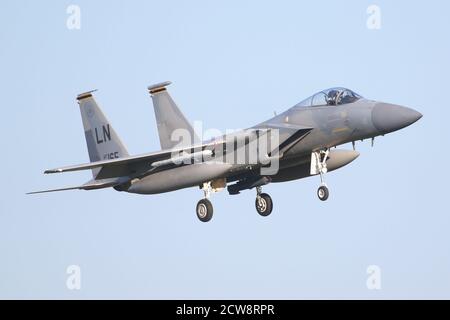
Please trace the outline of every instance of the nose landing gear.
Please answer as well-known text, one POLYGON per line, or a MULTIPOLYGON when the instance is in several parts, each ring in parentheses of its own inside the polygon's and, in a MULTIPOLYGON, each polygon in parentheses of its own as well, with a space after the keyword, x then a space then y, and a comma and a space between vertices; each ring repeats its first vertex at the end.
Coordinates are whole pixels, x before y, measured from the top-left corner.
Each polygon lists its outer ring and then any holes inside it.
POLYGON ((323 185, 318 188, 317 193, 318 196, 321 201, 326 201, 328 199, 329 195, 329 191, 327 187, 328 186, 323 185))
POLYGON ((326 201, 329 197, 329 190, 324 180, 324 177, 327 172, 327 166, 326 162, 329 154, 329 149, 326 149, 319 152, 314 152, 312 155, 312 160, 311 173, 320 174, 321 183, 317 191, 318 198, 322 201, 326 201))

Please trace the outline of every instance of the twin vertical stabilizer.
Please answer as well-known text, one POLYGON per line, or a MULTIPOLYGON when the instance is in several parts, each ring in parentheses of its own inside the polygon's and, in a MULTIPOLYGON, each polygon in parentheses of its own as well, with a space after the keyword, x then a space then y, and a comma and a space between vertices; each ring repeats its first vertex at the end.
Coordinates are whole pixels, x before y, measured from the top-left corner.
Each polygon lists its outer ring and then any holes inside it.
MULTIPOLYGON (((91 91, 78 95, 77 98, 80 108, 81 114, 90 161, 93 162, 104 160, 108 160, 125 157, 129 155, 125 147, 110 123, 94 99, 91 91)), ((101 168, 92 169, 94 180, 97 175, 100 169, 101 168)))
POLYGON ((147 87, 152 98, 161 147, 163 150, 175 147, 184 147, 201 142, 197 135, 196 135, 192 126, 179 109, 174 101, 169 94, 166 88, 172 82, 164 82, 147 87), (187 136, 189 139, 180 140, 180 135, 187 136))
MULTIPOLYGON (((80 109, 83 124, 90 162, 94 162, 106 160, 111 160, 129 156, 127 149, 122 142, 109 121, 104 114, 96 102, 92 94, 95 91, 90 91, 78 95, 77 98, 80 109)), ((188 146, 200 141, 191 125, 181 112, 165 88, 171 82, 165 82, 148 87, 150 93, 152 97, 161 146, 162 149, 169 149, 175 147, 188 146), (181 141, 178 139, 180 131, 176 131, 179 130, 190 138, 181 141)), ((93 168, 92 171, 94 180, 101 168, 93 168)))

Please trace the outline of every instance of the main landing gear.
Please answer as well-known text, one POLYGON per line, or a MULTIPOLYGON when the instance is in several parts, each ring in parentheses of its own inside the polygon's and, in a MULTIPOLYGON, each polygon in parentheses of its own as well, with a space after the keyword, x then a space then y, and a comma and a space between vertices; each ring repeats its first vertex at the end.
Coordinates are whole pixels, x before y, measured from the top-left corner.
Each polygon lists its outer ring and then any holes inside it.
POLYGON ((320 175, 321 183, 317 191, 318 198, 322 201, 326 201, 328 199, 329 195, 329 190, 324 180, 324 177, 327 172, 327 166, 326 161, 328 157, 329 153, 329 149, 324 149, 326 150, 322 150, 319 152, 314 152, 312 158, 315 159, 316 165, 316 170, 319 174, 320 175))
POLYGON ((267 193, 262 193, 262 188, 260 187, 256 187, 257 195, 255 202, 255 206, 258 213, 262 216, 267 216, 271 214, 273 207, 273 202, 270 196, 271 195, 265 194, 267 193))
POLYGON ((211 183, 207 182, 208 183, 204 183, 202 189, 203 189, 205 198, 200 200, 197 204, 196 209, 196 213, 199 220, 203 222, 207 222, 211 220, 213 215, 213 207, 211 201, 207 198, 209 198, 212 190, 211 183))
MULTIPOLYGON (((256 194, 255 206, 258 214, 265 217, 270 215, 273 209, 273 202, 271 197, 267 194, 262 192, 262 186, 270 182, 265 176, 264 179, 247 181, 245 180, 228 187, 229 194, 239 194, 239 191, 246 189, 252 189, 256 187, 256 194)), ((311 155, 311 162, 310 175, 320 175, 320 185, 317 191, 318 198, 322 201, 328 200, 330 192, 325 182, 325 175, 327 172, 327 161, 329 154, 329 148, 313 152, 311 155)), ((204 199, 202 199, 197 203, 196 210, 197 216, 201 222, 207 222, 211 220, 213 215, 213 206, 209 199, 211 193, 219 191, 226 187, 226 180, 224 179, 203 183, 201 188, 204 192, 204 199)))
MULTIPOLYGON (((204 192, 204 198, 200 200, 197 204, 196 209, 196 213, 199 220, 203 222, 207 222, 211 220, 213 216, 213 207, 211 202, 209 199, 211 193, 216 192, 221 190, 224 184, 218 185, 214 183, 208 182, 202 184, 201 188, 204 192)), ((271 214, 273 207, 273 202, 271 198, 268 194, 262 192, 262 187, 257 185, 256 190, 257 196, 256 194, 255 206, 257 211, 260 215, 265 217, 271 214)))
POLYGON ((213 215, 213 208, 212 204, 209 200, 205 198, 206 199, 201 199, 197 204, 196 210, 197 216, 202 222, 207 222, 211 220, 213 215))

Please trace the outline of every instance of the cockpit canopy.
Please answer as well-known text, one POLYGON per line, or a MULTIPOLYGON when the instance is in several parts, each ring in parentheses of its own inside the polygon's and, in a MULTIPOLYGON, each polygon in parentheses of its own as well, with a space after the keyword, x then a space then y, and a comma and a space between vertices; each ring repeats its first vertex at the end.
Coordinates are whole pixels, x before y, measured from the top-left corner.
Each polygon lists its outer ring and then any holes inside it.
POLYGON ((296 107, 303 107, 326 106, 333 106, 347 104, 352 103, 362 98, 361 96, 350 90, 345 88, 333 88, 326 90, 322 91, 310 97, 296 105, 296 107))

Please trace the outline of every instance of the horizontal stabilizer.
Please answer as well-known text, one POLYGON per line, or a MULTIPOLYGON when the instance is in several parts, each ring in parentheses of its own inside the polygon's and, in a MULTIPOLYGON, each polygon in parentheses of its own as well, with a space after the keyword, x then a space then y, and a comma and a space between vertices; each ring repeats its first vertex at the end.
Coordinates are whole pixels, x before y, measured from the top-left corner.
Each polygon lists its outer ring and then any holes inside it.
POLYGON ((57 189, 53 189, 47 190, 37 191, 25 193, 28 195, 34 194, 38 194, 54 192, 62 191, 75 190, 82 190, 82 186, 77 186, 79 187, 69 187, 57 189))
POLYGON ((90 190, 107 188, 116 186, 124 183, 129 182, 130 179, 127 177, 120 177, 118 178, 98 180, 91 180, 84 184, 80 186, 55 189, 46 190, 30 192, 26 194, 37 194, 53 192, 73 190, 90 190))

